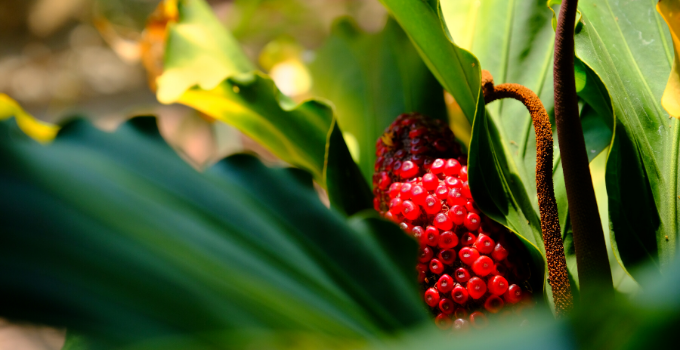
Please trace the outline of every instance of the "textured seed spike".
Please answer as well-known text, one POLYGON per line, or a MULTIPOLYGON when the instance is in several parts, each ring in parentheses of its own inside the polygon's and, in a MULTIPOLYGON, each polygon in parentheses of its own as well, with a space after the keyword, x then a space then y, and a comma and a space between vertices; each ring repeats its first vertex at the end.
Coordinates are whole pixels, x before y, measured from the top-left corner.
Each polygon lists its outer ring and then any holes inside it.
POLYGON ((377 210, 385 217, 397 222, 404 231, 417 239, 421 247, 414 277, 420 282, 422 295, 438 326, 444 329, 465 330, 470 324, 474 328, 483 328, 494 319, 486 316, 518 308, 508 317, 520 317, 518 310, 531 303, 519 302, 527 299, 529 291, 525 288, 528 268, 522 263, 523 253, 515 237, 504 228, 487 218, 476 208, 467 181, 467 159, 459 150, 447 125, 415 113, 401 114, 378 140, 374 192, 377 210))

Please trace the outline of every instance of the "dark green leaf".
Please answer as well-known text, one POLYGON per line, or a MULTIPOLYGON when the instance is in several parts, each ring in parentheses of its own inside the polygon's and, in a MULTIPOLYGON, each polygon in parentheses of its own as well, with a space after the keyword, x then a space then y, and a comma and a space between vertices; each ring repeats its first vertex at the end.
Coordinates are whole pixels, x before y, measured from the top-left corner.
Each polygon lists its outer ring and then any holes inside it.
POLYGON ((202 175, 184 162, 160 138, 153 119, 135 119, 112 134, 99 131, 83 121, 66 125, 52 144, 44 147, 24 136, 13 123, 0 122, 0 217, 3 224, 3 243, 0 248, 0 299, 4 316, 62 325, 117 345, 144 338, 215 330, 271 329, 312 332, 356 340, 414 325, 427 318, 415 289, 414 273, 409 274, 383 249, 387 235, 394 235, 406 262, 415 259, 415 248, 395 225, 357 217, 350 223, 323 206, 313 189, 292 177, 286 169, 268 169, 252 156, 238 155, 227 158, 202 175))
POLYGON ((386 26, 381 32, 374 34, 362 33, 351 20, 344 18, 334 24, 331 35, 318 51, 315 60, 310 66, 314 82, 312 93, 332 101, 341 128, 346 139, 356 140, 355 159, 359 165, 365 178, 370 182, 374 171, 376 141, 386 128, 399 114, 416 111, 433 118, 444 119, 446 112, 443 100, 443 89, 429 71, 406 35, 394 20, 388 19, 386 26))

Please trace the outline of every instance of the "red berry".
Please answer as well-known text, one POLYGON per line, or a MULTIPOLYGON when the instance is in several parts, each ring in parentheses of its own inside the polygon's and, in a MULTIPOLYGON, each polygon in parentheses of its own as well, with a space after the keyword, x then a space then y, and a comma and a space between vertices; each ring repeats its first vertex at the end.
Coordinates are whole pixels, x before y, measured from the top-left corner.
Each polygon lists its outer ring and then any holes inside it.
POLYGON ((472 232, 467 232, 462 236, 461 240, 461 244, 464 246, 466 246, 470 247, 473 245, 477 238, 472 232))
POLYGON ((441 203, 439 199, 431 195, 429 195, 425 198, 423 207, 425 212, 430 215, 433 215, 437 213, 441 210, 441 203))
POLYGON ((424 244, 435 247, 439 242, 439 236, 440 238, 439 230, 432 226, 426 226, 428 227, 425 229, 424 238, 420 241, 424 244))
POLYGON ((468 290, 464 288, 460 285, 456 285, 451 292, 451 296, 454 302, 463 305, 468 299, 469 294, 468 290))
POLYGON ((445 314, 443 313, 438 315, 435 319, 435 323, 440 329, 444 330, 448 329, 452 327, 452 323, 451 319, 445 314))
POLYGON ((420 209, 418 205, 408 200, 402 202, 402 213, 407 219, 412 220, 416 220, 420 215, 420 209))
POLYGON ((517 285, 513 284, 509 286, 507 291, 503 295, 506 302, 512 304, 516 303, 522 300, 522 292, 521 288, 517 285))
POLYGON ((447 249, 455 247, 458 243, 458 238, 453 232, 449 231, 444 231, 446 232, 442 232, 439 236, 439 241, 438 246, 443 249, 447 249))
POLYGON ((386 190, 390 186, 392 182, 387 172, 381 172, 380 175, 381 176, 379 184, 379 188, 382 190, 386 190))
POLYGON ((438 257, 440 261, 447 265, 452 265, 455 261, 456 255, 455 251, 447 249, 444 249, 439 252, 438 257))
POLYGON ((416 265, 416 270, 418 273, 418 280, 419 282, 423 282, 429 269, 427 265, 425 264, 420 263, 416 265))
POLYGON ((435 216, 434 221, 434 226, 443 231, 447 231, 451 229, 453 227, 453 223, 452 222, 446 214, 440 213, 435 216))
POLYGON ((444 169, 444 173, 448 176, 458 175, 461 169, 461 166, 459 162, 455 159, 448 159, 445 164, 444 169))
POLYGON ((469 330, 469 323, 465 319, 459 318, 452 322, 453 323, 452 327, 454 332, 458 333, 459 332, 463 333, 469 330))
POLYGON ((459 205, 455 205, 449 210, 448 215, 449 213, 449 217, 453 222, 454 224, 458 225, 462 225, 464 222, 467 214, 467 210, 463 206, 459 205))
POLYGON ((472 199, 472 194, 471 194, 469 186, 468 181, 466 181, 462 183, 462 191, 466 198, 467 197, 468 199, 472 199))
POLYGON ((409 138, 416 138, 420 136, 421 136, 427 132, 427 129, 423 127, 419 127, 409 131, 409 138))
POLYGON ((475 213, 480 216, 480 212, 472 199, 469 199, 466 204, 465 206, 469 213, 470 212, 475 213))
POLYGON ((401 220, 400 215, 396 214, 392 214, 394 213, 388 211, 384 216, 387 219, 394 222, 395 223, 399 223, 401 220))
POLYGON ((449 190, 445 185, 439 185, 435 191, 435 193, 436 197, 441 200, 445 200, 448 196, 449 190))
POLYGON ((437 283, 437 289, 438 289, 440 293, 447 293, 451 291, 454 287, 454 283, 452 278, 448 275, 447 274, 443 274, 439 279, 437 283))
POLYGON ((463 308, 459 308, 454 311, 453 317, 457 319, 467 319, 467 310, 463 308))
POLYGON ((488 236, 482 233, 480 233, 477 238, 473 246, 475 248, 482 254, 490 254, 494 249, 494 241, 488 236))
POLYGON ((437 290, 433 288, 429 288, 425 293, 424 297, 426 304, 430 306, 430 307, 434 307, 438 304, 440 300, 440 296, 438 291, 437 290))
POLYGON ((459 178, 463 181, 468 181, 468 179, 467 166, 463 166, 460 171, 459 174, 459 178))
POLYGON ((389 196, 390 198, 394 198, 399 194, 400 194, 401 185, 403 185, 399 182, 395 182, 391 184, 389 190, 389 196))
MULTIPOLYGON (((467 202, 467 200, 464 196, 459 188, 452 188, 448 193, 447 198, 447 202, 450 206, 459 205, 464 207, 467 202)), ((478 215, 477 218, 479 219, 478 215)))
POLYGON ((429 247, 427 246, 423 246, 425 247, 421 247, 419 254, 419 261, 422 263, 427 263, 431 260, 434 255, 434 254, 433 250, 429 247))
POLYGON ((482 312, 476 311, 477 312, 473 312, 470 316, 470 322, 472 326, 478 329, 480 329, 484 328, 488 325, 488 321, 486 317, 482 312))
POLYGON ((452 300, 447 298, 442 298, 439 303, 439 309, 445 314, 450 314, 454 312, 454 304, 452 300))
POLYGON ((425 235, 425 230, 420 226, 414 226, 411 231, 416 240, 421 241, 423 236, 425 235))
POLYGON ((381 207, 380 201, 379 198, 374 198, 373 203, 375 211, 382 212, 381 207))
POLYGON ((414 177, 418 175, 419 169, 418 165, 417 165, 411 161, 404 161, 402 164, 400 174, 401 178, 406 179, 414 177))
POLYGON ((478 277, 472 277, 467 284, 467 290, 470 296, 474 299, 478 299, 482 297, 486 292, 486 285, 483 280, 478 277))
POLYGON ((444 269, 444 265, 437 259, 430 260, 429 268, 430 266, 430 271, 436 274, 440 274, 443 273, 444 269))
POLYGON ((488 291, 492 294, 497 295, 499 296, 504 294, 508 289, 508 283, 506 279, 504 277, 500 276, 495 276, 491 278, 490 278, 488 282, 488 291))
POLYGON ((474 213, 469 213, 466 218, 464 224, 467 229, 471 231, 475 231, 480 228, 481 222, 480 216, 474 213))
POLYGON ((485 309, 490 312, 492 313, 496 313, 500 311, 503 307, 504 303, 501 298, 496 295, 493 295, 488 297, 484 304, 485 309))
POLYGON ((422 180, 423 186, 429 191, 434 191, 439 185, 439 181, 437 177, 433 174, 432 173, 428 173, 424 175, 423 174, 422 180))
POLYGON ((428 195, 427 191, 421 186, 419 185, 413 185, 411 191, 411 198, 416 204, 420 205, 424 205, 425 203, 425 199, 428 195))
POLYGON ((410 199, 411 195, 411 191, 413 186, 411 183, 402 183, 402 185, 400 187, 400 197, 402 200, 406 200, 410 199))
POLYGON ((497 261, 501 261, 508 257, 508 251, 499 243, 498 242, 494 248, 492 255, 493 259, 497 261))
POLYGON ((472 265, 480 256, 479 252, 475 249, 474 248, 464 247, 459 252, 459 257, 462 262, 469 266, 473 266, 472 265))
POLYGON ((390 211, 393 215, 397 215, 401 214, 403 201, 399 198, 394 198, 390 200, 389 209, 389 213, 390 211))
POLYGON ((457 177, 453 176, 447 176, 444 181, 445 186, 450 189, 455 188, 462 189, 463 184, 457 177))
POLYGON ((444 172, 445 161, 442 159, 437 159, 432 163, 430 172, 436 175, 444 172))
POLYGON ((493 260, 487 256, 480 256, 472 265, 472 269, 474 273, 481 277, 487 276, 489 274, 493 271, 494 265, 493 260))
POLYGON ((405 222, 401 222, 399 225, 402 230, 407 233, 411 233, 411 231, 413 227, 414 226, 409 223, 404 221, 405 222))
POLYGON ((466 269, 462 267, 457 269, 454 273, 455 280, 460 283, 464 283, 468 281, 470 279, 470 275, 467 269, 466 269))
MULTIPOLYGON (((394 169, 392 171, 395 176, 399 176, 400 174, 402 163, 400 160, 396 160, 393 164, 392 168, 394 169)), ((396 157, 396 154, 395 155, 396 157)))

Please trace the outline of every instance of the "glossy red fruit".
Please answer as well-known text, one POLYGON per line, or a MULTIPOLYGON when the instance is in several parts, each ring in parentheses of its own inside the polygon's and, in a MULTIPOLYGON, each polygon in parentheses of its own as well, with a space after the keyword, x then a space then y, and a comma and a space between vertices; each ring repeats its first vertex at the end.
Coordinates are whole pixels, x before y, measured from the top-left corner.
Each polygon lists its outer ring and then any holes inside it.
POLYGON ((468 281, 470 278, 470 274, 468 270, 462 267, 459 267, 454 273, 454 277, 456 281, 460 283, 464 283, 468 281))
POLYGON ((508 284, 507 280, 503 277, 498 275, 490 278, 489 279, 487 284, 488 290, 491 294, 499 296, 504 294, 508 289, 508 284))
POLYGON ((499 243, 497 243, 493 250, 492 255, 493 259, 497 261, 501 261, 507 258, 508 254, 509 254, 507 250, 499 243))
POLYGON ((474 328, 480 329, 485 328, 488 324, 488 320, 484 314, 478 311, 471 313, 470 316, 470 322, 474 328))
POLYGON ((478 215, 480 215, 480 211, 479 210, 476 206, 474 201, 471 199, 469 200, 468 200, 465 206, 466 210, 468 210, 468 212, 474 213, 478 215))
POLYGON ((482 254, 486 254, 487 255, 491 254, 494 249, 495 242, 488 236, 482 233, 480 233, 477 237, 477 238, 473 246, 475 248, 482 254))
POLYGON ((462 225, 464 222, 467 215, 467 211, 464 206, 458 205, 454 205, 449 211, 448 213, 449 217, 454 224, 457 225, 462 225))
POLYGON ((412 184, 410 183, 402 183, 399 190, 399 195, 402 200, 402 201, 410 199, 411 197, 412 184))
MULTIPOLYGON (((452 188, 449 192, 447 196, 447 204, 450 206, 459 205, 464 207, 467 202, 467 200, 462 193, 462 191, 458 188, 452 188)), ((475 230, 470 230, 473 231, 475 230)))
POLYGON ((518 285, 514 284, 513 284, 508 287, 508 290, 504 293, 503 297, 507 303, 512 304, 516 303, 522 300, 522 294, 523 294, 521 289, 518 285))
POLYGON ((453 323, 449 316, 443 313, 440 313, 435 319, 435 323, 440 329, 444 330, 449 329, 451 328, 453 323))
POLYGON ((434 175, 440 174, 444 172, 445 162, 443 159, 436 159, 432 164, 430 170, 434 175))
POLYGON ((468 290, 464 288, 460 285, 456 285, 451 292, 451 294, 452 300, 458 304, 462 305, 466 303, 468 299, 469 295, 469 294, 468 290))
POLYGON ((459 252, 459 257, 462 262, 469 266, 473 266, 472 265, 480 256, 479 252, 475 249, 474 248, 464 247, 466 248, 462 248, 459 252))
POLYGON ((444 266, 442 262, 437 259, 431 259, 429 264, 430 270, 432 273, 439 274, 443 273, 444 269, 444 266))
POLYGON ((448 197, 449 189, 444 185, 439 185, 435 191, 435 195, 438 199, 443 200, 444 200, 448 197))
POLYGON ((497 313, 503 308, 504 304, 503 300, 498 296, 496 295, 490 295, 486 300, 484 304, 484 306, 486 310, 492 313, 497 313))
POLYGON ((445 186, 450 189, 457 188, 462 190, 463 184, 457 177, 453 176, 447 176, 444 181, 445 186))
POLYGON ((465 181, 462 183, 462 187, 461 189, 466 198, 471 199, 472 199, 472 195, 470 190, 469 185, 467 181, 465 181))
POLYGON ((383 190, 386 190, 391 185, 392 181, 389 176, 387 172, 381 172, 380 175, 379 188, 383 190))
POLYGON ((433 246, 433 247, 438 245, 440 236, 439 231, 438 229, 432 226, 427 226, 421 240, 421 243, 426 245, 433 246))
POLYGON ((438 304, 440 300, 440 296, 439 292, 435 289, 433 288, 429 288, 425 293, 424 297, 425 303, 431 307, 435 307, 438 304))
POLYGON ((408 200, 402 202, 402 215, 408 219, 411 220, 416 220, 420 215, 421 214, 420 207, 416 204, 408 200))
POLYGON ((401 214, 403 201, 399 198, 394 198, 390 200, 389 209, 389 213, 390 211, 393 215, 397 215, 401 214))
POLYGON ((401 178, 406 179, 408 179, 417 176, 420 170, 418 165, 411 161, 404 161, 401 166, 400 173, 401 178))
POLYGON ((464 246, 470 247, 473 245, 477 238, 477 236, 471 232, 467 232, 462 236, 461 240, 461 244, 464 246))
POLYGON ((488 275, 492 272, 494 267, 494 263, 492 259, 487 256, 480 256, 472 265, 472 270, 477 276, 484 277, 488 275))
POLYGON ((476 231, 481 225, 481 220, 480 216, 474 213, 469 213, 466 218, 464 224, 467 229, 471 231, 476 231))
POLYGON ((447 249, 443 249, 445 250, 440 250, 438 257, 441 262, 447 265, 451 265, 455 262, 456 256, 456 252, 453 250, 447 249))
POLYGON ((439 303, 439 308, 441 312, 448 315, 454 312, 455 306, 453 305, 455 305, 451 299, 446 298, 442 298, 439 303))
POLYGON ((418 281, 422 283, 424 280, 429 270, 429 268, 427 264, 420 263, 416 265, 416 270, 418 274, 418 281))
POLYGON ((412 233, 416 240, 421 241, 423 236, 425 235, 425 230, 420 226, 414 226, 411 230, 412 233))
POLYGON ((431 191, 433 191, 439 186, 439 182, 438 177, 431 173, 426 173, 428 174, 423 175, 422 180, 423 186, 426 190, 431 191))
POLYGON ((388 193, 390 198, 395 198, 400 192, 402 183, 399 182, 395 182, 390 185, 389 191, 388 193))
POLYGON ((447 293, 454 289, 454 282, 452 278, 448 275, 447 274, 443 274, 439 279, 437 282, 437 288, 440 293, 447 293))
POLYGON ((459 173, 461 169, 461 164, 455 159, 448 159, 445 164, 444 167, 444 174, 448 176, 459 175, 459 173))
POLYGON ((429 215, 434 215, 440 211, 441 209, 441 201, 437 198, 435 196, 429 195, 425 198, 423 208, 425 212, 429 215))
POLYGON ((399 226, 403 231, 407 233, 411 233, 411 231, 413 227, 413 225, 408 222, 403 221, 403 222, 400 223, 399 226))
POLYGON ((467 166, 463 166, 460 171, 459 174, 459 178, 463 181, 468 181, 468 171, 467 166))
POLYGON ((438 213, 434 218, 433 222, 435 227, 443 231, 447 231, 451 229, 453 227, 453 223, 447 215, 443 213, 438 213))
POLYGON ((425 247, 421 247, 419 254, 419 262, 424 263, 429 263, 432 258, 433 258, 434 254, 433 249, 428 246, 423 246, 425 247))
POLYGON ((439 240, 438 247, 442 249, 448 249, 453 248, 458 245, 458 238, 453 232, 449 231, 444 231, 446 232, 442 232, 439 236, 439 240))
POLYGON ((467 284, 467 290, 470 296, 474 299, 478 299, 482 297, 486 292, 486 285, 483 280, 478 277, 472 277, 467 284))
POLYGON ((411 194, 411 198, 413 202, 419 205, 424 205, 425 203, 425 199, 428 195, 427 191, 421 186, 419 185, 415 185, 413 186, 412 187, 411 194))

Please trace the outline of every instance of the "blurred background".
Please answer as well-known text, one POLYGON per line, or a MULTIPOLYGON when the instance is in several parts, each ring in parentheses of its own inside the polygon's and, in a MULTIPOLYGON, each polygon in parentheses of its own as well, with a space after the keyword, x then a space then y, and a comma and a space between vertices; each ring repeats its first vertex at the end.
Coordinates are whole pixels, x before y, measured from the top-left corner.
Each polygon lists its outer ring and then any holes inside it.
MULTIPOLYGON (((255 152, 269 162, 278 162, 275 157, 236 130, 222 123, 217 123, 188 108, 177 105, 164 106, 157 102, 153 90, 153 79, 148 76, 144 63, 151 71, 162 68, 157 61, 148 62, 148 57, 161 57, 158 48, 144 43, 144 38, 154 34, 153 22, 147 29, 147 20, 161 0, 0 0, 0 91, 17 100, 26 111, 39 119, 56 123, 75 117, 86 117, 105 129, 113 129, 126 118, 137 115, 155 115, 159 117, 159 127, 164 137, 185 159, 197 168, 202 168, 231 153, 246 149, 255 152)), ((339 16, 350 15, 364 31, 373 32, 381 30, 387 19, 386 11, 377 0, 208 0, 218 17, 242 45, 245 52, 261 70, 270 74, 282 92, 297 100, 307 98, 314 82, 306 66, 314 60, 315 51, 329 34, 332 23, 339 16)), ((14 323, 0 319, 0 350, 62 349, 65 330, 14 323)))

